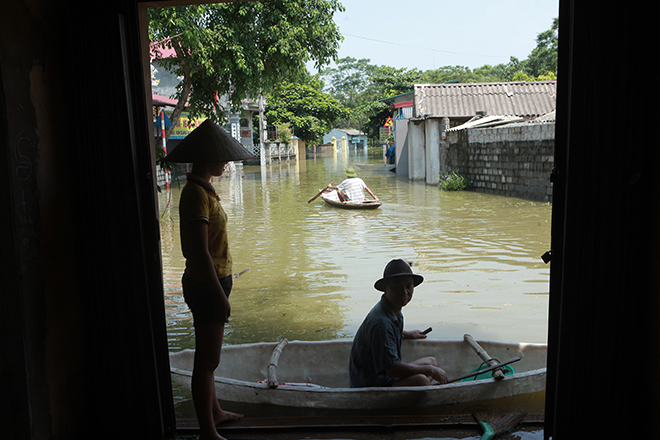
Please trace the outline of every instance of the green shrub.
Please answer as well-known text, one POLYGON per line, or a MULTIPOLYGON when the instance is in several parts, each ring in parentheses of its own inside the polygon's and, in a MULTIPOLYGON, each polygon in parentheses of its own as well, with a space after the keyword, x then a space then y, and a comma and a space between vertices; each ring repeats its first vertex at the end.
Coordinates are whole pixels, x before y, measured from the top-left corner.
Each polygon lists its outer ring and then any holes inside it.
POLYGON ((439 189, 447 191, 459 191, 467 189, 470 187, 472 182, 465 177, 459 174, 457 170, 452 172, 440 175, 439 189))

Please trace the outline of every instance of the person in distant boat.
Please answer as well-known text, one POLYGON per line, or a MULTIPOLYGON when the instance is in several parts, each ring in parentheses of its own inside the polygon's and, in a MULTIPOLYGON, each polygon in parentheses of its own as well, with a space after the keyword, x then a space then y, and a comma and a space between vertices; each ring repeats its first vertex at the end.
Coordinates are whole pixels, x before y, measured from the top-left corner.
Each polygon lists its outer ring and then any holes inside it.
POLYGON ((405 331, 401 309, 411 301, 415 287, 423 282, 423 276, 413 273, 408 263, 400 259, 396 259, 389 262, 384 270, 383 277, 377 281, 374 286, 377 290, 384 292, 379 303, 374 306, 363 321, 356 334, 351 348, 349 364, 350 386, 354 388, 363 387, 414 386, 429 386, 435 381, 439 384, 447 383, 448 379, 445 371, 439 367, 437 360, 432 355, 406 363, 402 362, 401 347, 403 339, 423 339, 427 336, 419 330, 405 331))
POLYGON ((375 201, 379 200, 367 186, 363 180, 357 176, 356 170, 352 168, 348 168, 345 173, 347 177, 343 182, 336 186, 331 183, 327 184, 327 188, 336 190, 340 200, 343 201, 360 202, 366 199, 364 192, 365 190, 375 201))
POLYGON ((222 410, 215 392, 214 371, 219 364, 225 324, 231 312, 229 297, 232 287, 232 259, 229 249, 227 233, 227 216, 211 183, 213 177, 222 175, 226 165, 231 161, 249 159, 253 155, 214 122, 206 120, 186 137, 164 160, 171 162, 192 163, 192 172, 188 174, 186 184, 181 192, 179 208, 181 245, 186 262, 182 281, 184 298, 193 315, 195 332, 195 353, 191 387, 193 401, 200 429, 200 440, 223 439, 217 432, 217 424, 241 419, 244 415, 222 410))

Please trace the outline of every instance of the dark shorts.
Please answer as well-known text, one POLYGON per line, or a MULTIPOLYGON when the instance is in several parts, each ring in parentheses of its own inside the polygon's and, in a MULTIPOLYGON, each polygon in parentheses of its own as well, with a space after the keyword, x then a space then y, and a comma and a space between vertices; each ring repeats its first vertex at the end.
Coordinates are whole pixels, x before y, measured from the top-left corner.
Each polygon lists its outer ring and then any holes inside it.
MULTIPOLYGON (((214 321, 223 321, 222 315, 221 299, 218 294, 209 290, 206 284, 193 279, 184 274, 182 280, 184 299, 192 313, 195 327, 202 327, 214 321)), ((233 283, 233 279, 231 275, 219 280, 227 298, 230 296, 233 283)))
POLYGON ((382 375, 378 375, 376 379, 374 384, 369 386, 382 387, 391 387, 396 380, 398 380, 398 379, 391 377, 385 374, 380 374, 382 375))

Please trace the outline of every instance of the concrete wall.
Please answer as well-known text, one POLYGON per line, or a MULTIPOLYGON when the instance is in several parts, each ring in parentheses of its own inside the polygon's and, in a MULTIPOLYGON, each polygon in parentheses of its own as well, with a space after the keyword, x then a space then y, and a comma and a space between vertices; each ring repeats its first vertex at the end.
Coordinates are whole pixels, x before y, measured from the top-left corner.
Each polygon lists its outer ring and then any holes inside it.
POLYGON ((439 181, 440 164, 439 159, 439 151, 438 149, 442 140, 441 131, 441 119, 434 118, 426 121, 425 126, 425 144, 428 146, 438 146, 438 148, 425 148, 425 180, 428 185, 437 185, 439 181))
POLYGON ((481 129, 471 129, 448 133, 446 145, 440 145, 441 172, 457 170, 472 181, 474 190, 488 193, 551 202, 552 198, 552 186, 550 178, 554 163, 555 123, 540 123, 481 129))
POLYGON ((397 176, 408 176, 408 170, 409 166, 408 159, 408 120, 398 119, 394 121, 395 125, 395 141, 396 149, 395 154, 396 172, 397 176))
POLYGON ((426 166, 426 147, 425 124, 425 120, 410 120, 408 123, 408 174, 409 180, 425 180, 426 166))

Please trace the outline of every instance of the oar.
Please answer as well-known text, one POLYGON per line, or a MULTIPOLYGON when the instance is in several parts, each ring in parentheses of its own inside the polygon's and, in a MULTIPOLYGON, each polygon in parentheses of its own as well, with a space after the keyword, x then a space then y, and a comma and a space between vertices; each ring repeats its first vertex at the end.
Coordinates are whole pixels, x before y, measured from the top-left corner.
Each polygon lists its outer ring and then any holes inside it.
MULTIPOLYGON (((499 363, 491 357, 474 339, 470 334, 464 334, 464 340, 472 347, 479 357, 491 367, 499 363)), ((502 370, 497 370, 493 372, 493 376, 496 380, 500 380, 504 378, 504 374, 502 370)))
POLYGON ((235 280, 245 273, 251 269, 249 268, 248 268, 238 273, 233 274, 232 279, 233 280, 235 280))
MULTIPOLYGON (((486 373, 495 370, 502 368, 502 367, 521 360, 521 356, 518 356, 501 363, 497 363, 494 365, 487 368, 472 372, 466 375, 458 377, 448 381, 447 383, 451 383, 463 380, 464 379, 486 373)), ((502 370, 497 370, 500 371, 502 370)))
POLYGON ((317 194, 312 198, 307 202, 310 203, 320 196, 326 189, 327 188, 322 188, 324 189, 319 190, 318 194, 317 194))

